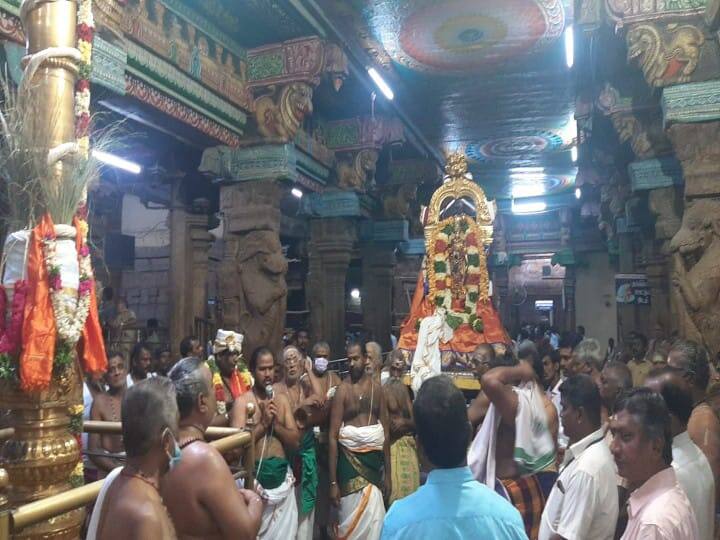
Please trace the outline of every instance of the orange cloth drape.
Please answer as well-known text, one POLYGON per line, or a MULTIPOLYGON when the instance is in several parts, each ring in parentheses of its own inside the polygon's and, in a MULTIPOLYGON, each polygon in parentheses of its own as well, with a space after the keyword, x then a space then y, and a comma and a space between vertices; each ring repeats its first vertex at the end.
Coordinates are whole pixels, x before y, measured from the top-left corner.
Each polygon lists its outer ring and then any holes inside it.
MULTIPOLYGON (((85 373, 93 374, 97 375, 107 370, 107 361, 105 347, 99 317, 94 283, 90 290, 90 305, 88 315, 82 333, 81 340, 79 345, 78 352, 82 367, 85 373)), ((83 234, 78 234, 76 238, 76 247, 79 254, 83 246, 83 234)), ((73 221, 73 224, 79 232, 81 225, 77 216, 73 221)), ((88 226, 84 222, 83 226, 88 226)))
MULTIPOLYGON (((441 342, 439 347, 441 351, 453 351, 459 353, 472 353, 478 345, 485 343, 501 343, 510 344, 511 340, 504 328, 497 312, 490 301, 485 302, 479 301, 477 305, 478 315, 482 318, 484 329, 482 333, 475 332, 468 324, 461 325, 454 331, 452 339, 446 343, 441 342)), ((417 321, 432 314, 434 309, 429 300, 425 295, 424 288, 423 272, 420 270, 412 303, 408 317, 401 326, 398 348, 408 350, 414 350, 417 345, 418 332, 417 327, 417 321)))
POLYGON ((51 378, 56 342, 56 331, 55 320, 51 302, 48 275, 44 260, 42 245, 43 238, 54 236, 54 227, 51 217, 46 214, 32 231, 28 253, 28 262, 27 271, 29 288, 23 325, 23 344, 19 367, 21 389, 27 392, 38 391, 48 388, 51 378))

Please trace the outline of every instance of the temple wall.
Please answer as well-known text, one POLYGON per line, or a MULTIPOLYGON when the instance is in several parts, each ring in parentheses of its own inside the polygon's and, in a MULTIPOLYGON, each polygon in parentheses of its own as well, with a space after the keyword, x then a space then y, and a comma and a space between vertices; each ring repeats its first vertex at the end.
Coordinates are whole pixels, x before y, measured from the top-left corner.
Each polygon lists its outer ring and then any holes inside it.
POLYGON ((617 344, 617 312, 615 298, 614 279, 615 271, 610 264, 607 253, 601 252, 587 254, 587 266, 579 266, 576 270, 575 300, 577 325, 585 326, 587 336, 598 339, 603 349, 607 346, 607 341, 611 336, 617 344))
POLYGON ((133 270, 123 270, 120 294, 126 298, 130 309, 134 311, 140 324, 144 324, 148 318, 157 318, 162 328, 167 328, 169 324, 169 301, 170 281, 169 277, 170 261, 170 230, 168 226, 169 211, 165 209, 149 209, 144 206, 138 197, 131 195, 124 195, 122 206, 122 233, 135 237, 135 258, 133 270))

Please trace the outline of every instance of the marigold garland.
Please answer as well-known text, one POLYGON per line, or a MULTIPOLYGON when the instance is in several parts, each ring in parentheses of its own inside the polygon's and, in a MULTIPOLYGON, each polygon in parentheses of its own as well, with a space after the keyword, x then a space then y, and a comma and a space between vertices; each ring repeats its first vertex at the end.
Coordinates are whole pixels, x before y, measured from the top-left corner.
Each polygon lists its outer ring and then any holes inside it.
MULTIPOLYGON (((216 399, 216 410, 219 415, 223 415, 227 414, 227 404, 225 400, 225 393, 223 379, 214 357, 210 355, 207 364, 212 374, 212 381, 216 399)), ((248 371, 244 364, 240 361, 240 365, 233 372, 230 379, 229 389, 234 400, 252 388, 252 380, 248 371)))

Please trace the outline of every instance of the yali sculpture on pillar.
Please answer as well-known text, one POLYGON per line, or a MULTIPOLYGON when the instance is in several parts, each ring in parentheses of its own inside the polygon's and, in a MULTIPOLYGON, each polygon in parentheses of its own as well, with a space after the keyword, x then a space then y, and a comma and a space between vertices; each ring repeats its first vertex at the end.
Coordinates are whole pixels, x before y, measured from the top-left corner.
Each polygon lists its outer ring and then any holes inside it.
POLYGON ((458 375, 469 370, 469 355, 481 344, 510 343, 509 339, 491 302, 486 249, 492 243, 494 208, 487 200, 483 191, 469 176, 465 155, 457 153, 448 157, 446 168, 446 181, 434 194, 424 216, 426 254, 418 280, 409 316, 402 326, 399 347, 413 353, 411 372, 412 384, 416 391, 426 378, 448 371, 458 375))
MULTIPOLYGON (((99 165, 89 154, 90 101, 89 82, 93 29, 91 0, 23 0, 20 12, 28 42, 23 79, 17 90, 4 79, 0 152, 0 186, 6 230, 10 231, 3 248, 2 286, 0 290, 0 410, 8 411, 7 419, 16 434, 1 447, 0 466, 8 471, 10 480, 9 503, 14 506, 65 491, 83 482, 79 437, 82 426, 82 370, 95 374, 105 370, 106 360, 97 311, 95 285, 87 241, 86 202, 88 184, 98 177, 99 165)), ((84 515, 82 508, 20 531, 16 538, 76 538, 84 515)))
POLYGON ((673 254, 673 284, 682 300, 681 325, 681 335, 687 338, 702 341, 714 357, 720 350, 720 272, 718 268, 720 264, 720 198, 698 198, 687 202, 682 220, 682 225, 671 241, 670 248, 673 254))

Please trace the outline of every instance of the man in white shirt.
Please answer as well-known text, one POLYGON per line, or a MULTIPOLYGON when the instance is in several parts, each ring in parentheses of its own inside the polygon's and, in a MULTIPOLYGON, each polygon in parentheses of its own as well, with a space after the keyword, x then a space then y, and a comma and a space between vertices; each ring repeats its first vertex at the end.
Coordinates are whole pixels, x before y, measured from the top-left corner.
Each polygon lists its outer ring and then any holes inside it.
POLYGON ((678 482, 686 494, 694 511, 698 526, 699 538, 703 540, 713 540, 714 534, 715 482, 709 462, 698 446, 690 439, 687 429, 687 423, 692 413, 693 403, 691 391, 688 383, 683 377, 683 371, 669 366, 651 370, 644 385, 662 396, 670 413, 671 422, 673 467, 678 482))
POLYGON ((538 540, 573 540, 577 539, 600 540, 611 540, 614 535, 618 512, 618 496, 615 479, 615 470, 613 458, 604 439, 604 433, 601 427, 601 401, 598 389, 590 376, 582 374, 567 378, 560 387, 562 411, 561 418, 569 443, 558 478, 550 494, 543 513, 538 540))

